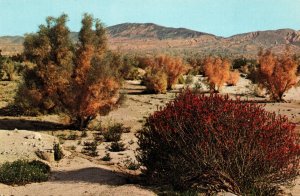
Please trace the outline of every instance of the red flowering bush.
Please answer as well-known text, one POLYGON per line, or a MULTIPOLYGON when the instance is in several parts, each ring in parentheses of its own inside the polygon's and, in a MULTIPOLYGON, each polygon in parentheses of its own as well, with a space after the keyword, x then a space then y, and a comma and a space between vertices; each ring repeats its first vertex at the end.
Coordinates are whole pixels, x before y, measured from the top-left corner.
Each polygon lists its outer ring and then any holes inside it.
POLYGON ((185 91, 174 100, 148 118, 143 128, 137 135, 139 143, 139 152, 138 159, 145 168, 143 172, 151 183, 168 184, 183 190, 194 189, 205 191, 216 191, 223 190, 238 194, 253 194, 257 195, 264 194, 270 195, 279 190, 279 186, 292 182, 298 174, 300 153, 299 138, 295 131, 295 125, 284 116, 276 116, 276 114, 265 111, 263 106, 253 103, 246 103, 239 100, 232 100, 225 96, 213 94, 209 96, 199 95, 189 91, 185 91))

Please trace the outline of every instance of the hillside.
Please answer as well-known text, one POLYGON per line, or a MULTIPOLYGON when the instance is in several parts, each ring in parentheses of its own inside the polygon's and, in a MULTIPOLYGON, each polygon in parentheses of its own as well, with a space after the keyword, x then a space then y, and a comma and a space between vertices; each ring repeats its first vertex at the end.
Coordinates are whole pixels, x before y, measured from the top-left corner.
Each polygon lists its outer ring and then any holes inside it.
POLYGON ((151 23, 122 23, 124 24, 115 25, 108 28, 109 33, 112 38, 121 38, 121 37, 125 38, 136 39, 149 38, 162 40, 165 39, 180 39, 195 38, 199 37, 203 35, 209 35, 206 33, 204 33, 184 28, 177 28, 165 27, 161 26, 151 23))
MULTIPOLYGON (((260 48, 272 48, 273 51, 278 52, 282 52, 286 45, 290 45, 293 52, 300 54, 300 32, 292 29, 284 29, 252 32, 240 34, 225 38, 202 32, 200 32, 184 28, 178 28, 166 27, 150 23, 124 23, 108 27, 109 39, 111 50, 118 50, 127 52, 142 53, 169 53, 186 55, 193 53, 199 53, 203 55, 216 54, 231 56, 245 56, 254 59, 260 48)), ((4 55, 10 55, 22 52, 22 44, 25 39, 21 36, 4 36, 0 38, 0 48, 4 55)), ((70 36, 75 43, 77 40, 77 32, 72 32, 70 36)))

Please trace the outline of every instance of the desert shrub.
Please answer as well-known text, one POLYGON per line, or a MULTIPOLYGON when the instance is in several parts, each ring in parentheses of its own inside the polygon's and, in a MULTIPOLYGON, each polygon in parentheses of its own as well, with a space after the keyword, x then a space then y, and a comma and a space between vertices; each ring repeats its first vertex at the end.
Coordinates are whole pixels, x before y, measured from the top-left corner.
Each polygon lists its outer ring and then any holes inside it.
POLYGON ((124 127, 124 125, 120 123, 115 123, 113 124, 108 126, 107 129, 103 130, 103 135, 105 142, 116 142, 120 140, 121 138, 122 133, 129 132, 130 132, 130 128, 126 127, 124 127))
POLYGON ((75 133, 70 133, 66 138, 66 140, 75 140, 79 138, 79 136, 75 133))
POLYGON ((299 137, 295 130, 295 125, 289 121, 287 117, 268 112, 260 105, 253 103, 246 103, 239 100, 232 100, 225 96, 214 94, 207 96, 194 93, 190 91, 185 91, 163 108, 148 117, 147 121, 143 128, 137 135, 139 147, 137 158, 144 168, 143 172, 149 182, 161 185, 172 185, 182 190, 217 191, 223 190, 238 194, 262 193, 268 195, 277 191, 280 185, 291 183, 298 174, 300 155, 299 137))
POLYGON ((109 153, 106 153, 105 156, 104 156, 100 159, 103 161, 109 161, 113 158, 111 158, 109 153))
POLYGON ((239 71, 235 70, 236 71, 232 71, 229 73, 229 77, 226 83, 228 84, 226 85, 234 86, 236 85, 240 78, 240 74, 239 71))
POLYGON ((96 141, 90 142, 86 142, 88 141, 84 142, 84 146, 82 150, 82 153, 93 157, 98 156, 97 146, 98 146, 97 142, 96 141))
POLYGON ((125 167, 129 170, 138 170, 140 168, 140 164, 130 158, 126 159, 123 161, 125 167))
POLYGON ((167 91, 167 76, 164 72, 160 70, 152 69, 150 71, 148 68, 145 76, 143 82, 146 87, 148 92, 153 93, 166 93, 167 91))
POLYGON ((61 160, 64 156, 63 150, 62 149, 59 143, 55 143, 53 146, 54 156, 54 160, 57 161, 61 160))
POLYGON ((270 94, 272 100, 277 101, 283 101, 283 97, 284 93, 297 84, 297 68, 298 66, 295 59, 291 54, 289 50, 287 49, 284 54, 280 56, 273 54, 269 49, 265 52, 261 51, 259 54, 259 58, 258 79, 259 84, 266 88, 268 94, 270 94))
POLYGON ((47 181, 49 177, 50 173, 50 167, 46 164, 40 161, 34 161, 16 160, 18 161, 4 163, 4 164, 0 166, 0 183, 8 184, 9 185, 22 185, 27 184, 33 182, 40 182, 47 181))
POLYGON ((238 59, 234 59, 232 63, 232 68, 235 69, 240 69, 245 66, 247 65, 247 59, 245 58, 236 58, 238 59))
POLYGON ((0 80, 14 81, 16 79, 17 73, 17 63, 8 58, 1 58, 0 63, 0 80))
POLYGON ((204 70, 205 74, 208 78, 208 83, 211 90, 215 92, 219 92, 221 88, 228 80, 230 76, 230 64, 228 60, 227 59, 223 59, 219 57, 214 58, 212 57, 207 57, 204 61, 204 70))
POLYGON ((79 41, 75 45, 70 38, 70 32, 66 24, 67 20, 67 16, 63 15, 57 18, 49 17, 46 19, 47 25, 40 25, 38 33, 26 35, 24 43, 24 57, 36 65, 24 72, 24 82, 17 94, 16 104, 28 111, 37 109, 40 112, 46 113, 63 112, 69 115, 74 128, 83 129, 88 126, 86 125, 99 114, 106 114, 117 103, 120 85, 120 55, 110 52, 107 48, 107 40, 105 28, 99 20, 94 20, 91 15, 85 14, 82 20, 82 27, 78 36, 79 41))
POLYGON ((193 56, 188 57, 185 59, 190 66, 192 68, 189 70, 189 74, 194 75, 200 74, 204 74, 204 61, 203 57, 197 55, 193 55, 193 56))
POLYGON ((189 85, 193 84, 194 80, 194 76, 190 74, 189 73, 186 77, 185 82, 185 84, 189 85))
POLYGON ((184 63, 182 59, 178 57, 173 57, 165 55, 161 55, 154 58, 150 58, 144 59, 144 63, 147 65, 146 68, 146 74, 144 78, 144 82, 148 90, 157 93, 162 93, 166 92, 167 88, 169 91, 178 81, 179 77, 183 74, 188 70, 188 66, 184 63))
POLYGON ((134 80, 141 79, 140 74, 138 70, 138 66, 139 62, 137 57, 136 56, 127 54, 128 55, 123 55, 121 61, 122 59, 122 65, 120 71, 122 75, 123 78, 127 80, 134 80))
POLYGON ((126 150, 125 149, 125 144, 121 142, 112 142, 110 146, 108 148, 109 151, 114 152, 118 152, 126 150))

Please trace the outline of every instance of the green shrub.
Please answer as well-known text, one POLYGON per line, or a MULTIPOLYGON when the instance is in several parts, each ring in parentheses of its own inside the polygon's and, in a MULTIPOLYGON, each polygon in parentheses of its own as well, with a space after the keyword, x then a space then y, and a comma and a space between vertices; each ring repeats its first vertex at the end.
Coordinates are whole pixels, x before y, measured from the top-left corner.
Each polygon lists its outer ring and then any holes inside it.
POLYGON ((0 182, 9 185, 22 185, 27 184, 33 182, 40 182, 47 181, 49 177, 50 173, 50 167, 46 164, 40 161, 31 161, 20 160, 9 163, 10 162, 7 162, 0 166, 0 182))
POLYGON ((98 156, 97 145, 98 145, 96 141, 92 142, 84 142, 84 146, 82 150, 82 153, 93 157, 98 156))
POLYGON ((111 158, 109 153, 105 153, 107 154, 100 159, 103 161, 109 161, 113 158, 111 158))
POLYGON ((144 169, 143 172, 148 181, 160 185, 171 185, 180 190, 188 190, 193 189, 201 191, 216 192, 222 190, 241 195, 255 194, 270 195, 276 194, 282 185, 290 184, 298 174, 300 157, 300 140, 295 128, 295 124, 290 122, 287 117, 268 112, 260 105, 253 103, 246 103, 239 100, 232 100, 225 96, 213 94, 208 96, 189 91, 185 91, 165 107, 151 115, 141 131, 137 133, 139 148, 137 157, 144 169))
POLYGON ((17 71, 17 65, 20 65, 8 58, 3 58, 5 59, 0 60, 0 80, 4 80, 13 81, 16 79, 17 71))
POLYGON ((112 142, 109 148, 108 147, 109 151, 113 152, 117 152, 124 151, 125 150, 124 143, 120 142, 112 142))
POLYGON ((126 127, 124 127, 124 125, 120 123, 115 123, 112 125, 108 126, 108 128, 107 129, 103 131, 103 135, 105 142, 116 142, 120 140, 121 138, 122 133, 130 132, 130 128, 126 127))
POLYGON ((78 135, 76 133, 72 133, 66 137, 66 140, 74 140, 78 139, 78 135))
POLYGON ((54 155, 54 160, 57 161, 61 160, 64 156, 62 149, 60 145, 61 144, 56 143, 53 145, 54 155))
POLYGON ((134 161, 131 159, 127 159, 124 161, 125 167, 129 170, 138 170, 140 168, 140 164, 135 161, 134 161))

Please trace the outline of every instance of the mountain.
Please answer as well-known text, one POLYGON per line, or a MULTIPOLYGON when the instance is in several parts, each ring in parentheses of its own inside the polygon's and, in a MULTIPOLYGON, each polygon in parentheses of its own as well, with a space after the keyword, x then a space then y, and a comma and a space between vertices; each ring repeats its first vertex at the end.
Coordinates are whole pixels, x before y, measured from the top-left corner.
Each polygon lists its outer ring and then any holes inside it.
POLYGON ((119 37, 123 37, 132 39, 136 39, 149 38, 162 40, 165 39, 178 39, 195 38, 199 37, 203 35, 209 35, 206 33, 200 32, 184 28, 179 28, 165 27, 161 26, 151 23, 122 23, 124 24, 113 25, 115 26, 108 27, 108 31, 111 37, 114 38, 119 37))
MULTIPOLYGON (((255 58, 260 48, 270 48, 275 52, 281 53, 286 46, 289 45, 292 51, 300 55, 300 32, 292 29, 285 29, 261 31, 252 32, 236 35, 229 37, 220 37, 208 33, 200 32, 184 28, 178 28, 166 27, 150 23, 124 23, 108 27, 107 29, 109 36, 110 49, 115 50, 123 51, 128 53, 132 52, 137 53, 167 53, 189 55, 196 53, 203 55, 216 54, 229 56, 233 57, 242 56, 250 58, 255 58)), ((21 52, 24 39, 22 36, 4 36, 0 38, 0 48, 3 54, 9 55, 21 52)), ((78 33, 72 32, 70 36, 75 43, 78 39, 78 33)))

